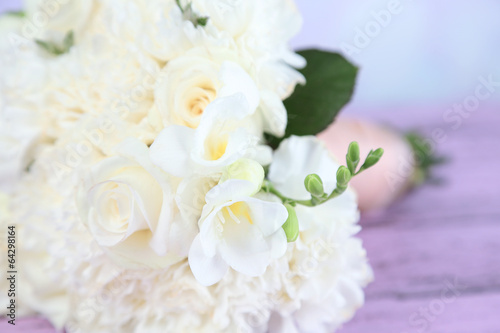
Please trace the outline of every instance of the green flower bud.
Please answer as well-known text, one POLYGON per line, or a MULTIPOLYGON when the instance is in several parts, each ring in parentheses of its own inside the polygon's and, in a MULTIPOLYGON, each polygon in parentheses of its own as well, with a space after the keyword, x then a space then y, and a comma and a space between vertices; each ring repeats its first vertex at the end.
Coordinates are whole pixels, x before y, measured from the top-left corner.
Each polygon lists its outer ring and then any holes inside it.
POLYGON ((351 142, 348 148, 348 154, 349 158, 353 161, 359 160, 360 155, 360 151, 358 143, 356 141, 352 141, 354 142, 351 142))
POLYGON ((362 167, 363 169, 367 169, 371 167, 377 163, 383 155, 384 151, 382 148, 380 148, 374 151, 370 151, 362 167))
POLYGON ((323 196, 324 192, 324 190, 323 183, 320 177, 316 174, 310 174, 305 178, 304 183, 306 190, 310 193, 315 197, 319 197, 323 196))
POLYGON ((289 204, 285 204, 284 207, 285 206, 288 212, 288 217, 286 221, 282 226, 283 230, 284 230, 287 237, 287 241, 290 242, 294 242, 298 238, 299 232, 299 224, 297 216, 294 207, 289 204))
POLYGON ((346 187, 351 179, 352 177, 352 175, 348 168, 344 166, 340 166, 338 170, 336 175, 337 181, 337 187, 346 187))
POLYGON ((360 152, 358 143, 354 141, 350 143, 346 157, 346 159, 347 165, 352 175, 353 174, 357 171, 356 170, 357 166, 359 163, 360 152))

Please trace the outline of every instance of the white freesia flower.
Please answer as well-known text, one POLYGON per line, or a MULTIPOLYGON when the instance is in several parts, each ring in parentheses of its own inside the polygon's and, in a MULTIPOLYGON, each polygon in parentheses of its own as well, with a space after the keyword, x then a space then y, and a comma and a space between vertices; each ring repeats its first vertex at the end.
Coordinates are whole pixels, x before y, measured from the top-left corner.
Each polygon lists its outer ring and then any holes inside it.
POLYGON ((174 220, 173 195, 168 176, 149 162, 147 147, 141 143, 133 140, 123 142, 121 156, 112 157, 104 160, 93 168, 79 193, 78 200, 80 213, 82 220, 88 227, 98 244, 107 249, 116 260, 130 266, 145 265, 153 267, 164 267, 182 259, 182 253, 166 252, 170 248, 181 248, 177 244, 188 241, 191 236, 189 230, 194 228, 187 226, 182 229, 173 226, 174 220))
POLYGON ((256 105, 256 88, 249 85, 246 94, 240 93, 233 94, 227 97, 220 97, 208 105, 203 114, 200 124, 197 129, 176 125, 172 125, 163 130, 154 142, 151 148, 151 158, 153 162, 167 172, 178 177, 186 177, 194 173, 211 173, 221 171, 223 167, 228 166, 240 158, 250 156, 264 164, 270 163, 270 148, 259 144, 261 130, 255 127, 256 123, 246 120, 255 112, 250 107, 256 105))
POLYGON ((253 182, 245 180, 228 180, 217 186, 207 193, 205 206, 199 223, 200 227, 200 233, 194 240, 189 253, 189 262, 196 279, 205 285, 211 285, 220 281, 230 267, 239 272, 251 276, 258 276, 264 273, 271 261, 284 255, 287 247, 287 241, 285 233, 281 227, 288 217, 287 209, 280 203, 263 201, 252 197, 258 190, 253 182))

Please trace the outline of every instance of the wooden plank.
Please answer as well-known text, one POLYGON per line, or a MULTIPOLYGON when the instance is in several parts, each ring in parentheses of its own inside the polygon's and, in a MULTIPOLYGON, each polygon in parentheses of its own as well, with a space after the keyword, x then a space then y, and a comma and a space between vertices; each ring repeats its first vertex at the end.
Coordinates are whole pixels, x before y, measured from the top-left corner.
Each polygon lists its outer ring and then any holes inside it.
POLYGON ((492 294, 472 294, 465 293, 454 299, 450 298, 446 304, 442 299, 440 293, 425 298, 405 300, 371 300, 358 312, 353 320, 340 329, 337 333, 422 333, 426 332, 439 333, 500 333, 499 311, 500 307, 500 293, 492 294))
POLYGON ((391 230, 387 228, 374 228, 366 230, 361 234, 377 279, 366 290, 368 303, 374 299, 386 298, 397 299, 405 299, 433 293, 441 289, 443 281, 457 279, 461 284, 465 284, 468 289, 483 292, 489 290, 500 291, 500 267, 497 254, 500 253, 500 226, 492 223, 489 225, 452 227, 438 226, 431 228, 400 230, 391 230))

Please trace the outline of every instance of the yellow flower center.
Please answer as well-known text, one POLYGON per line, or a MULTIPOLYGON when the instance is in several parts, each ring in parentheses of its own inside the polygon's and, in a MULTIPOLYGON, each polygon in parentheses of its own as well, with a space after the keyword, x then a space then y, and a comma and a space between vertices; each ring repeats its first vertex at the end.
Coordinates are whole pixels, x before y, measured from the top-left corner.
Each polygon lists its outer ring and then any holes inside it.
POLYGON ((206 143, 207 159, 213 161, 217 160, 222 157, 225 153, 227 148, 228 143, 228 139, 227 135, 219 135, 218 133, 214 133, 206 139, 206 143))
POLYGON ((224 208, 223 213, 223 217, 225 222, 232 221, 238 224, 246 220, 249 224, 254 224, 250 215, 248 205, 244 202, 237 202, 229 206, 224 208))

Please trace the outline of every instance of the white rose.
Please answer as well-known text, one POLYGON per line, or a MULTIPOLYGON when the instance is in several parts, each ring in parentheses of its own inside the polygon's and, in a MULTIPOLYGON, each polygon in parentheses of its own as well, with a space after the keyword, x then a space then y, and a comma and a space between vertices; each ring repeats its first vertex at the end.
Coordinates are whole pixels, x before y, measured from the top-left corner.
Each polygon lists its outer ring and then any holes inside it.
POLYGON ((257 107, 260 99, 259 94, 252 79, 243 68, 234 62, 235 58, 234 52, 222 51, 207 52, 203 49, 194 49, 185 55, 170 61, 160 75, 155 92, 155 107, 163 127, 174 124, 194 128, 198 127, 203 113, 207 106, 217 98, 227 96, 237 92, 248 94, 249 109, 253 112, 257 107))
POLYGON ((183 226, 179 228, 178 223, 182 223, 180 219, 174 220, 173 199, 172 190, 167 176, 149 162, 147 146, 133 139, 125 141, 120 147, 121 155, 104 160, 93 168, 80 191, 78 197, 79 212, 82 220, 87 226, 98 244, 109 252, 114 259, 127 266, 145 265, 156 268, 168 266, 182 259, 184 254, 169 250, 175 248, 182 248, 185 242, 189 243, 194 236, 189 232, 197 227, 183 226))
POLYGON ((252 197, 259 189, 254 182, 246 180, 231 179, 215 187, 206 194, 206 203, 199 221, 200 232, 193 241, 189 254, 189 263, 194 275, 198 281, 204 285, 211 285, 221 280, 229 267, 248 276, 259 276, 263 274, 273 259, 279 258, 285 254, 287 247, 287 238, 282 226, 288 217, 288 213, 285 207, 280 203, 265 201, 252 197))
MULTIPOLYGON (((193 128, 197 127, 207 106, 217 98, 226 96, 230 93, 240 92, 245 93, 251 92, 256 95, 252 100, 255 104, 248 106, 252 109, 257 109, 252 121, 261 121, 265 131, 281 137, 284 133, 287 121, 287 114, 281 99, 275 88, 267 82, 278 79, 280 74, 271 73, 278 76, 272 79, 266 77, 258 78, 253 59, 237 53, 232 49, 222 47, 214 48, 197 47, 189 51, 182 56, 168 62, 159 76, 158 83, 155 90, 155 106, 150 112, 149 118, 151 123, 159 129, 172 124, 187 126, 193 128), (257 86, 257 92, 245 88, 253 85, 257 86)), ((263 70, 261 75, 268 75, 263 70)))

